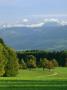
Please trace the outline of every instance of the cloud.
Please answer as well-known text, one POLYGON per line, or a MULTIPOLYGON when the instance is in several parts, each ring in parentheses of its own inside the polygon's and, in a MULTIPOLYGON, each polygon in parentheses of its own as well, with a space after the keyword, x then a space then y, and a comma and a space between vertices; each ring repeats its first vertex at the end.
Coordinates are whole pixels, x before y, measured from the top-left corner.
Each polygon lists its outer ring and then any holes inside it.
POLYGON ((22 22, 26 22, 25 23, 29 21, 26 17, 25 19, 22 20, 22 22))
POLYGON ((12 24, 3 25, 2 27, 4 28, 8 27, 6 28, 15 27, 27 27, 34 28, 43 26, 44 24, 42 21, 41 23, 33 24, 21 24, 23 23, 19 24, 14 24, 10 25, 12 24))
POLYGON ((44 18, 44 24, 48 22, 55 22, 61 25, 67 25, 67 21, 57 19, 53 18, 48 19, 47 17, 45 20, 44 18))
POLYGON ((63 25, 67 25, 67 21, 62 21, 61 24, 63 25))
POLYGON ((60 23, 60 20, 59 19, 51 18, 50 19, 46 18, 47 19, 44 19, 45 24, 47 22, 55 22, 60 23))
POLYGON ((32 27, 30 28, 40 27, 44 25, 44 22, 42 22, 40 23, 28 25, 25 26, 27 27, 32 27))
POLYGON ((25 18, 22 20, 22 22, 11 24, 7 24, 3 25, 4 29, 6 27, 10 28, 11 27, 25 27, 34 28, 41 27, 47 23, 50 22, 55 22, 59 24, 60 25, 67 25, 67 21, 65 21, 53 18, 47 19, 49 18, 45 18, 43 21, 35 23, 30 23, 29 19, 25 18))

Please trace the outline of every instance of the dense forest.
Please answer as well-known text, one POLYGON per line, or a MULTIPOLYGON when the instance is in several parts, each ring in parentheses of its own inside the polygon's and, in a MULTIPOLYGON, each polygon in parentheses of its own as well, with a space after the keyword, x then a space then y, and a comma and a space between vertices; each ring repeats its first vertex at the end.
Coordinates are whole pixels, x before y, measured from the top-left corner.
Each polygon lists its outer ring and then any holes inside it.
POLYGON ((27 62, 27 57, 31 55, 35 57, 36 59, 36 63, 38 67, 40 63, 40 59, 44 59, 45 58, 49 60, 49 61, 56 60, 57 61, 59 66, 63 66, 61 67, 67 66, 66 63, 67 65, 67 51, 51 51, 53 52, 47 51, 35 50, 27 51, 29 50, 25 51, 19 51, 15 52, 17 53, 17 56, 19 60, 20 63, 22 59, 26 62, 27 62))
POLYGON ((31 50, 21 51, 17 51, 7 46, 1 38, 0 39, 0 76, 16 76, 17 72, 18 74, 19 69, 28 69, 39 68, 43 68, 43 70, 46 68, 50 70, 55 67, 67 67, 67 51, 54 51, 50 52, 52 51, 38 50, 31 50))

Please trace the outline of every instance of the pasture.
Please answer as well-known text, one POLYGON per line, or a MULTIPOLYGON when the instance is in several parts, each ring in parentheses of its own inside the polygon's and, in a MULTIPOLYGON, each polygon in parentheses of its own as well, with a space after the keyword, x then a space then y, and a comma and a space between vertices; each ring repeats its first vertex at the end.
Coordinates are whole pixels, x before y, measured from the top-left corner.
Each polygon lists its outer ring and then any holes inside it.
POLYGON ((19 70, 19 72, 17 76, 15 77, 0 77, 0 90, 22 90, 20 89, 25 90, 66 90, 67 86, 67 68, 58 67, 58 68, 53 69, 49 72, 48 68, 47 70, 46 68, 43 72, 42 68, 38 68, 31 70, 26 69, 28 70, 19 70))

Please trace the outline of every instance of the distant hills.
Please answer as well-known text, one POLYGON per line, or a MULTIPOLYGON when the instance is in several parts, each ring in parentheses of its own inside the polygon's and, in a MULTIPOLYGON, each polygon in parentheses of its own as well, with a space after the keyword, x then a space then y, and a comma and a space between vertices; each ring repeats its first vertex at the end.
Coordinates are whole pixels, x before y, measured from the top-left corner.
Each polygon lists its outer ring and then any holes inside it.
POLYGON ((47 50, 66 50, 67 48, 67 25, 63 25, 58 22, 54 21, 48 21, 50 22, 46 22, 45 24, 43 23, 35 25, 36 24, 32 25, 28 25, 24 26, 26 25, 20 26, 19 24, 19 26, 3 27, 0 28, 0 37, 2 37, 8 46, 10 46, 16 49, 17 50, 28 50, 26 49, 31 50, 31 49, 33 50, 35 49, 44 50, 42 49, 47 50))

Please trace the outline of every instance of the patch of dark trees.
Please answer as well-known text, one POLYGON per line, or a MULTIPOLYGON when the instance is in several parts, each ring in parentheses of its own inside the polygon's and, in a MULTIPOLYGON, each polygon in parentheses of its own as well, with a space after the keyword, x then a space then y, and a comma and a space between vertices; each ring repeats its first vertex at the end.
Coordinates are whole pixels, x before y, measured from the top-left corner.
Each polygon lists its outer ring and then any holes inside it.
POLYGON ((29 55, 33 55, 36 59, 36 65, 39 66, 40 64, 40 59, 46 58, 51 61, 51 60, 55 59, 58 63, 60 67, 62 67, 66 66, 67 60, 67 51, 51 51, 50 53, 50 51, 36 50, 31 50, 27 51, 17 51, 16 53, 19 60, 19 64, 20 63, 22 59, 23 59, 25 63, 27 62, 27 58, 29 55))

